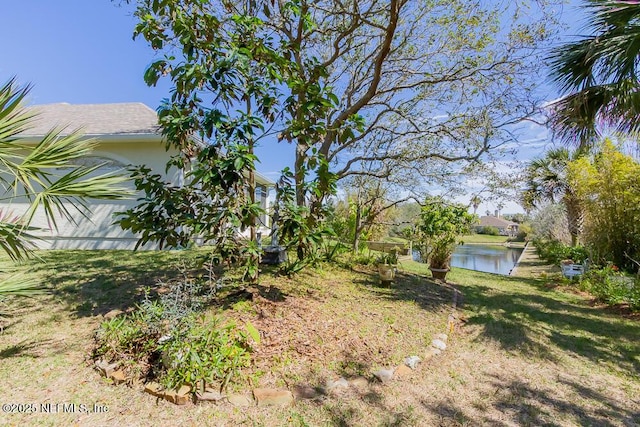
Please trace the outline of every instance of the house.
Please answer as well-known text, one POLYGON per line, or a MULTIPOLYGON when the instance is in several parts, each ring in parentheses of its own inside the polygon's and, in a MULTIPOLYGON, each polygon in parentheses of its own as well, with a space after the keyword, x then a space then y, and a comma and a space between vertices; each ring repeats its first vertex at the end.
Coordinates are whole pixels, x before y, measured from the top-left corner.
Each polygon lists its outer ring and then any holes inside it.
POLYGON ((494 227, 498 229, 500 235, 513 237, 517 235, 518 231, 518 224, 516 223, 497 216, 484 216, 479 218, 479 222, 475 226, 476 232, 485 227, 494 227))
MULTIPOLYGON (((178 152, 174 148, 167 151, 158 125, 156 112, 142 103, 95 104, 77 105, 59 103, 29 107, 38 113, 36 126, 21 135, 23 142, 37 144, 47 132, 54 128, 64 127, 63 135, 79 128, 86 137, 95 139, 98 144, 91 157, 85 158, 83 162, 87 165, 104 164, 96 173, 103 173, 120 170, 132 165, 145 165, 174 185, 179 185, 183 179, 183 171, 175 169, 165 174, 166 161, 178 152)), ((38 233, 42 239, 37 245, 43 249, 134 249, 138 237, 113 224, 113 213, 124 211, 136 205, 137 195, 129 200, 88 200, 90 213, 87 219, 79 213, 74 219, 76 224, 63 220, 59 221, 57 230, 50 230, 38 233)), ((266 210, 268 206, 268 190, 274 183, 256 172, 257 198, 266 210)), ((26 200, 15 199, 9 203, 0 203, 0 209, 18 214, 25 211, 28 205, 26 200)), ((43 212, 37 212, 32 225, 45 229, 50 229, 43 212)), ((262 236, 268 234, 268 219, 266 215, 260 220, 262 236)), ((146 245, 142 249, 155 249, 154 245, 146 245)))

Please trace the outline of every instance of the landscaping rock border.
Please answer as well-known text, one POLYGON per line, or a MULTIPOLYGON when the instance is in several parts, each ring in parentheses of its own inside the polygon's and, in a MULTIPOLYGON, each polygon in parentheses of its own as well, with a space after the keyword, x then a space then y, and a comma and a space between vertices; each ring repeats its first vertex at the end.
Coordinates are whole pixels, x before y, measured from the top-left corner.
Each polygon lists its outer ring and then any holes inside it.
MULTIPOLYGON (((305 384, 298 384, 294 386, 292 391, 281 389, 259 388, 252 389, 251 396, 243 394, 233 394, 225 395, 216 390, 207 389, 203 392, 192 393, 192 387, 185 385, 173 390, 165 390, 160 384, 153 382, 144 385, 144 392, 178 405, 184 405, 191 401, 195 403, 200 402, 217 402, 225 401, 236 407, 265 406, 285 407, 294 404, 296 400, 305 400, 324 399, 328 397, 338 397, 352 388, 362 392, 370 387, 373 381, 385 384, 395 380, 400 380, 410 377, 422 364, 430 361, 448 348, 447 342, 454 331, 457 320, 457 306, 462 304, 462 293, 451 283, 440 283, 452 290, 452 311, 448 317, 447 328, 446 332, 436 334, 422 356, 415 355, 407 356, 400 366, 381 368, 372 373, 372 378, 368 379, 364 377, 328 379, 323 386, 315 387, 305 384)), ((126 383, 130 382, 122 370, 117 370, 118 363, 110 364, 103 360, 95 361, 95 368, 104 376, 110 379, 116 384, 126 383)))

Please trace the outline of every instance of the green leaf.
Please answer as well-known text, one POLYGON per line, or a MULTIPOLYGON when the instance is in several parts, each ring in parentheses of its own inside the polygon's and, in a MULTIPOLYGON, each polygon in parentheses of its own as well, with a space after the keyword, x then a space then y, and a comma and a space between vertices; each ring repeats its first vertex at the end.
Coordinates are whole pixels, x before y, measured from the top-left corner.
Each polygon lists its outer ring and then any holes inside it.
POLYGON ((254 341, 257 345, 259 345, 261 340, 260 339, 260 334, 258 330, 251 322, 246 322, 245 327, 249 335, 254 341))

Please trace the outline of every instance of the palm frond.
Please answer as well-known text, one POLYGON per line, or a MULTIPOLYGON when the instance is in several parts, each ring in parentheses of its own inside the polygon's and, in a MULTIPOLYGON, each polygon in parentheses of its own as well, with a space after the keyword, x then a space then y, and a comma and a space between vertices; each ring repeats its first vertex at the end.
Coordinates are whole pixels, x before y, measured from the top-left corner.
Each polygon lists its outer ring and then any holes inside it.
POLYGON ((523 201, 527 207, 535 207, 544 201, 549 201, 553 202, 563 197, 569 187, 566 174, 566 168, 573 155, 567 148, 560 147, 547 152, 544 157, 533 159, 529 164, 526 170, 526 183, 522 198, 523 201))
POLYGON ((34 248, 34 241, 39 238, 29 233, 38 229, 34 227, 26 226, 20 216, 14 216, 9 212, 2 212, 0 209, 0 247, 12 260, 17 261, 22 260, 30 256, 34 248))
MULTIPOLYGON (((31 204, 23 219, 23 224, 29 224, 38 208, 42 208, 50 224, 57 228, 56 216, 61 216, 70 221, 74 222, 73 210, 87 217, 88 212, 86 199, 107 199, 112 200, 128 198, 134 193, 123 185, 129 178, 125 176, 111 173, 98 176, 93 176, 102 165, 88 167, 76 161, 90 154, 97 144, 95 140, 85 138, 77 131, 67 135, 62 135, 62 129, 55 129, 45 134, 35 147, 21 142, 20 134, 28 130, 34 115, 21 105, 30 88, 18 88, 13 78, 0 89, 0 181, 11 194, 9 198, 25 197, 31 204)), ((17 225, 5 224, 4 229, 8 240, 0 243, 1 248, 11 253, 15 257, 24 253, 20 244, 33 237, 24 235, 22 240, 17 239, 17 225)))
POLYGON ((640 85, 638 81, 638 66, 640 58, 640 4, 636 1, 614 1, 588 0, 586 7, 591 15, 590 36, 584 37, 580 40, 560 47, 553 51, 550 58, 550 64, 553 71, 551 76, 563 92, 570 94, 553 105, 552 128, 555 134, 563 140, 576 142, 584 147, 590 145, 600 136, 597 129, 601 125, 612 127, 619 131, 637 132, 640 128, 640 85))
POLYGON ((33 170, 44 170, 74 166, 74 161, 89 155, 95 148, 98 142, 94 139, 85 139, 79 131, 75 131, 67 135, 61 136, 62 129, 54 129, 46 134, 38 144, 29 151, 28 155, 24 158, 23 165, 33 170))
POLYGON ((0 300, 10 296, 32 297, 37 295, 47 293, 47 288, 38 279, 32 278, 28 278, 23 274, 18 273, 3 279, 0 279, 0 300))
POLYGON ((97 176, 89 176, 103 165, 98 165, 90 167, 77 167, 54 181, 37 193, 25 216, 27 222, 31 221, 38 207, 42 207, 49 223, 57 228, 56 216, 60 215, 72 223, 76 222, 73 214, 69 207, 86 218, 89 211, 85 199, 119 200, 131 197, 133 192, 123 185, 129 178, 125 176, 116 174, 105 174, 97 176))
POLYGON ((561 139, 566 141, 570 141, 582 146, 592 146, 599 137, 599 133, 597 129, 598 118, 603 109, 610 101, 612 97, 610 88, 602 86, 594 86, 567 96, 552 104, 553 112, 551 120, 551 127, 555 135, 561 139))
POLYGON ((0 142, 8 141, 9 142, 19 134, 29 128, 30 123, 35 114, 26 110, 22 107, 23 101, 30 90, 29 86, 20 88, 17 86, 16 79, 12 78, 0 88, 0 142))

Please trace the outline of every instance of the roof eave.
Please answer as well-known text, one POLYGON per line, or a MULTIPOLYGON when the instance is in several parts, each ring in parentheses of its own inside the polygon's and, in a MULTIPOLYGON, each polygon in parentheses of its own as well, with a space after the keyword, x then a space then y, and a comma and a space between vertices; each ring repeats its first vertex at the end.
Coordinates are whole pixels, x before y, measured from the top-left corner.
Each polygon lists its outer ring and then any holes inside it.
MULTIPOLYGON (((101 142, 112 143, 136 141, 155 141, 160 142, 164 141, 163 136, 156 133, 137 133, 133 134, 129 133, 122 133, 120 134, 82 134, 80 138, 84 140, 89 139, 96 139, 101 142)), ((44 137, 44 135, 19 135, 20 142, 30 144, 38 144, 44 137)), ((68 136, 68 134, 62 134, 60 137, 68 136)))
POLYGON ((257 184, 262 185, 269 187, 273 187, 275 186, 275 182, 271 180, 264 175, 254 170, 254 174, 255 178, 257 184))

